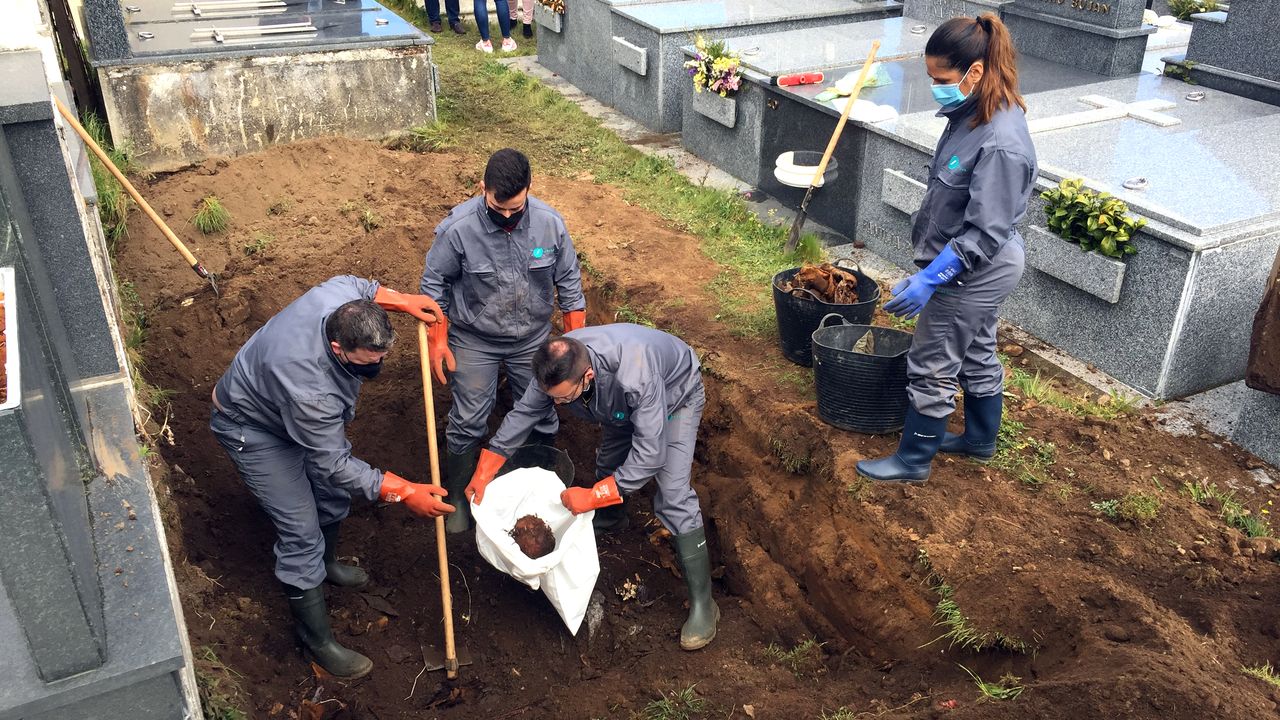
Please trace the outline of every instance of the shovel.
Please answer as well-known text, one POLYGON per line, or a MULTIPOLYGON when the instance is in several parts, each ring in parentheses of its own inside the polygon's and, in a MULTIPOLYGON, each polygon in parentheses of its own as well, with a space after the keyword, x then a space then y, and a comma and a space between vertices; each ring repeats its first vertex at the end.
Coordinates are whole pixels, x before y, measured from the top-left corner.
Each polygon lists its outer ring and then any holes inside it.
MULTIPOLYGON (((445 519, 443 515, 435 518, 443 617, 445 634, 443 653, 433 647, 422 645, 424 663, 429 671, 444 669, 448 679, 457 679, 460 665, 471 665, 470 658, 460 659, 455 643, 452 613, 452 604, 446 541, 445 519)), ((418 322, 418 333, 421 373, 422 377, 431 475, 431 483, 437 487, 441 486, 432 383, 430 369, 427 327, 425 323, 418 322)), ((465 498, 451 500, 455 502, 466 502, 465 498)))
POLYGON ((807 208, 816 186, 821 183, 828 165, 855 100, 866 80, 869 70, 873 64, 881 42, 876 40, 871 43, 871 48, 850 95, 849 102, 846 104, 820 162, 809 185, 799 210, 792 225, 784 250, 788 254, 794 252, 798 244, 806 217, 807 208))
POLYGON ((181 255, 198 276, 208 281, 215 294, 219 294, 215 279, 178 238, 115 165, 108 156, 87 132, 75 117, 55 95, 53 100, 60 114, 94 154, 181 255))

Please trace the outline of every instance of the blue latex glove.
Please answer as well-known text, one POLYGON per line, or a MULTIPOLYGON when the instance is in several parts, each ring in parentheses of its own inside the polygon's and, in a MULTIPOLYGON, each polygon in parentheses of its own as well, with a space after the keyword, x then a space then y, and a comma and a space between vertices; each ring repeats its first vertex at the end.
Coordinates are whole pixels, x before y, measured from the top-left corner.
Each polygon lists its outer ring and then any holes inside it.
POLYGON ((891 300, 884 305, 884 310, 888 313, 908 319, 917 316, 923 309, 937 288, 950 282, 964 269, 963 262, 955 253, 949 243, 928 266, 914 275, 900 282, 893 288, 891 300))

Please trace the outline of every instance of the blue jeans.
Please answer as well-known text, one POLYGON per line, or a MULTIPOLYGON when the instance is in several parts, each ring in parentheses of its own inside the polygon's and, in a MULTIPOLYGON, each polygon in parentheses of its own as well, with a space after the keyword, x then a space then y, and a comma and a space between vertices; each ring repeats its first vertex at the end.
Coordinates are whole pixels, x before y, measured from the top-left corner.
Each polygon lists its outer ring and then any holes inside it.
MULTIPOLYGON (((459 0, 445 0, 445 7, 449 23, 456 23, 460 22, 460 7, 459 0)), ((440 0, 424 0, 426 11, 430 22, 440 22, 440 0)))
MULTIPOLYGON (((509 38, 511 31, 510 11, 508 0, 494 0, 499 27, 503 38, 509 38)), ((474 0, 474 14, 479 30, 482 39, 488 41, 490 37, 487 9, 487 3, 483 0, 474 0)))

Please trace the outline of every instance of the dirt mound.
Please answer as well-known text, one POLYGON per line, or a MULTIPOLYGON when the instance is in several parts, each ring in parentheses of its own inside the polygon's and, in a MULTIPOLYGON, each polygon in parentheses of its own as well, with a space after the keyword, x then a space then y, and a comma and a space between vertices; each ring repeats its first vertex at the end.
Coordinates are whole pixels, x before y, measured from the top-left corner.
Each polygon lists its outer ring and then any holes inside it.
MULTIPOLYGON (((740 338, 718 320, 710 288, 721 270, 699 253, 697 241, 627 203, 609 186, 536 177, 534 193, 562 212, 581 253, 590 260, 589 323, 610 322, 622 302, 677 330, 703 357, 709 391, 694 476, 708 521, 723 619, 717 641, 699 653, 681 653, 676 642, 685 611, 683 583, 645 499, 628 502, 632 529, 600 540, 599 624, 570 638, 543 598, 483 564, 470 538, 449 540, 458 638, 476 660, 457 685, 422 670, 422 645, 439 645, 441 622, 433 527, 396 508, 356 505, 339 551, 368 569, 377 584, 359 593, 329 591, 338 635, 378 663, 370 678, 348 687, 310 675, 289 637, 285 605, 271 574, 272 531, 207 430, 208 393, 236 350, 261 323, 313 284, 340 272, 371 276, 403 290, 415 288, 435 224, 474 188, 483 159, 467 155, 399 153, 352 140, 309 141, 157 179, 142 191, 172 220, 185 218, 204 195, 216 194, 234 216, 229 231, 194 242, 200 259, 222 276, 223 297, 215 298, 138 216, 119 254, 119 274, 133 282, 147 309, 146 375, 172 392, 174 447, 161 447, 166 470, 158 480, 173 502, 169 526, 192 642, 238 672, 260 718, 319 702, 325 717, 627 717, 653 699, 694 684, 714 716, 812 717, 844 707, 885 717, 1250 718, 1274 714, 1277 691, 1239 671, 1275 659, 1280 568, 1269 559, 1276 548, 1228 527, 1215 511, 1178 491, 1184 483, 1214 482, 1259 514, 1273 494, 1252 491, 1248 458, 1210 435, 1174 439, 1141 412, 1112 421, 1086 420, 1047 404, 1015 403, 1008 409, 1045 462, 1032 473, 942 458, 930 483, 920 488, 877 487, 856 480, 855 461, 890 452, 897 439, 840 432, 818 421, 810 388, 798 386, 770 338, 740 338), (1133 492, 1151 494, 1161 503, 1154 521, 1111 519, 1097 508, 1133 492), (1011 673, 1027 688, 1015 701, 983 704, 960 664, 990 682, 1011 673), (967 623, 966 647, 940 638, 958 616, 967 623), (796 661, 802 647, 817 663, 796 661)), ((411 324, 396 317, 401 338, 379 379, 365 387, 350 435, 358 456, 419 481, 427 477, 425 430, 411 324)), ((567 420, 560 438, 583 478, 592 476, 596 431, 567 420)), ((447 413, 448 392, 442 392, 435 412, 447 413)))

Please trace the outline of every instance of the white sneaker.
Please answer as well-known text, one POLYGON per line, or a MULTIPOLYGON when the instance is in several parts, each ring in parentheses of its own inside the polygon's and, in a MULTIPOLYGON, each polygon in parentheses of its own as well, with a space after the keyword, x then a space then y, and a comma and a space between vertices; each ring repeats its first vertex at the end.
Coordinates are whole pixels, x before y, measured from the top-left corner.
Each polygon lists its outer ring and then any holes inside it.
POLYGON ((494 52, 492 44, 490 41, 482 39, 476 43, 475 48, 480 51, 490 54, 494 52))
POLYGON ((501 50, 504 52, 512 52, 517 49, 517 45, 513 38, 504 38, 501 45, 501 50))

